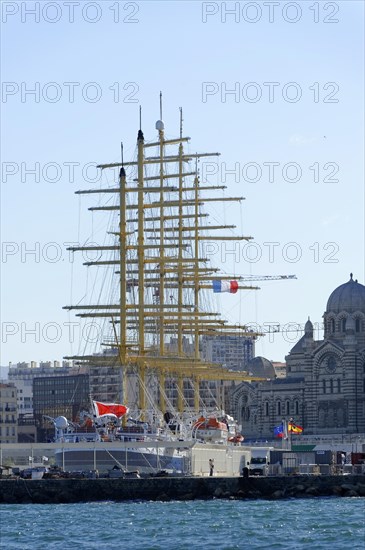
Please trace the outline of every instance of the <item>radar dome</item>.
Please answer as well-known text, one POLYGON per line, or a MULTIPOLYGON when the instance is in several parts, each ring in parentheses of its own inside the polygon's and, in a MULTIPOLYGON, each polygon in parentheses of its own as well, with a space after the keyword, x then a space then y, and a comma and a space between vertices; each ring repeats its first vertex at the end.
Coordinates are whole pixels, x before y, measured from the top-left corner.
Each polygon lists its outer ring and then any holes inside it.
POLYGON ((55 419, 55 425, 57 429, 66 429, 68 425, 68 423, 67 419, 63 416, 60 416, 55 419))

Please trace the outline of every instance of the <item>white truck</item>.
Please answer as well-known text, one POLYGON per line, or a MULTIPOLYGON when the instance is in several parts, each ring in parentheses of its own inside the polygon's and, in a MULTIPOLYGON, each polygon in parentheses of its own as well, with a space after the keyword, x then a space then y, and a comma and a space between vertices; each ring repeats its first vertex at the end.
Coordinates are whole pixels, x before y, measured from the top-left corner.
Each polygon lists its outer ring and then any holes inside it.
POLYGON ((249 463, 248 467, 249 471, 249 475, 268 475, 269 466, 270 462, 270 452, 274 447, 252 447, 251 450, 249 463))

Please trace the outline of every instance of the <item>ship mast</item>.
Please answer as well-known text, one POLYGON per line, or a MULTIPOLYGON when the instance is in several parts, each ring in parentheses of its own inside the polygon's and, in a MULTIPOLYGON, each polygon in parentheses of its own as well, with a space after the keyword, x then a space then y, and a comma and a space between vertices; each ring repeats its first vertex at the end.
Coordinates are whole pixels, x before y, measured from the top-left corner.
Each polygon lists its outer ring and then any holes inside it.
POLYGON ((159 332, 159 352, 162 357, 165 351, 164 332, 164 315, 165 293, 164 279, 165 263, 165 245, 164 241, 165 239, 164 228, 165 224, 164 217, 164 194, 165 196, 164 187, 164 124, 162 118, 162 92, 160 92, 160 118, 156 123, 156 129, 158 130, 159 140, 160 168, 159 166, 160 174, 159 172, 160 180, 160 223, 159 227, 160 251, 159 278, 157 301, 160 305, 159 332))
MULTIPOLYGON (((140 109, 140 127, 138 133, 137 143, 138 165, 138 208, 137 212, 138 224, 138 235, 137 239, 138 259, 138 328, 139 332, 138 345, 138 353, 139 357, 137 362, 139 374, 139 407, 143 415, 146 407, 145 396, 145 365, 144 361, 145 347, 145 335, 144 296, 145 292, 144 269, 145 264, 144 251, 144 233, 143 229, 144 225, 144 136, 141 127, 141 106, 140 109)), ((126 262, 126 256, 122 260, 126 262)))
MULTIPOLYGON (((183 151, 184 153, 182 140, 179 145, 179 195, 178 193, 179 202, 178 240, 178 313, 178 325, 177 348, 178 355, 181 357, 183 354, 183 339, 182 322, 181 317, 182 315, 183 295, 183 229, 184 225, 183 218, 183 151)), ((180 106, 180 139, 182 139, 183 120, 182 109, 180 106)), ((197 258, 198 254, 194 257, 197 258)))
MULTIPOLYGON (((199 227, 198 223, 199 207, 199 180, 197 166, 197 159, 196 161, 196 174, 194 180, 194 197, 195 201, 194 210, 195 215, 194 222, 194 232, 195 240, 194 244, 195 248, 195 254, 199 256, 199 227)), ((194 297, 195 311, 199 311, 199 295, 200 285, 199 274, 196 270, 194 276, 194 297)), ((195 358, 197 361, 200 357, 199 346, 199 328, 197 325, 195 328, 195 358)))
MULTIPOLYGON (((200 359, 199 342, 201 335, 226 335, 258 336, 242 326, 231 325, 221 319, 218 312, 201 310, 200 292, 204 289, 212 289, 213 280, 230 280, 232 276, 219 274, 219 269, 211 266, 209 259, 200 255, 200 243, 205 240, 248 240, 252 238, 216 234, 219 230, 236 227, 231 225, 209 225, 206 221, 207 214, 201 213, 201 206, 206 202, 241 201, 244 197, 205 197, 206 192, 224 189, 222 185, 200 185, 198 173, 198 160, 203 157, 219 156, 219 153, 185 153, 183 144, 191 139, 183 136, 183 113, 180 107, 180 128, 179 137, 166 140, 162 112, 162 95, 160 92, 160 118, 156 123, 158 141, 146 143, 142 132, 141 107, 139 113, 139 127, 137 139, 137 159, 125 163, 121 144, 121 162, 100 165, 101 170, 119 167, 119 185, 114 188, 82 190, 77 194, 116 193, 118 204, 91 207, 90 211, 117 211, 119 215, 119 230, 111 233, 120 240, 116 245, 71 247, 71 251, 92 250, 118 255, 84 263, 89 267, 96 266, 115 267, 119 276, 119 303, 66 306, 65 309, 78 310, 77 315, 84 319, 89 317, 111 319, 115 330, 115 323, 120 323, 119 338, 112 346, 119 348, 118 359, 105 353, 101 356, 75 356, 71 359, 84 359, 91 363, 120 364, 124 370, 137 369, 139 378, 138 407, 143 412, 146 408, 146 387, 148 378, 157 375, 163 389, 167 377, 176 379, 178 409, 182 412, 184 405, 182 400, 184 379, 190 378, 194 385, 194 407, 199 410, 199 383, 203 380, 254 380, 245 373, 229 373, 217 365, 200 359), (126 167, 136 169, 136 177, 132 182, 127 178, 126 167), (157 146, 158 156, 145 156, 145 150, 157 146), (145 174, 145 168, 157 167, 157 175, 145 174), (169 148, 177 145, 177 153, 167 154, 169 148), (158 335, 158 346, 150 340, 158 335), (185 341, 192 346, 190 350, 184 346, 185 341), (178 166, 174 170, 169 168, 171 164, 178 166), (196 163, 194 169, 189 168, 192 162, 196 163), (165 295, 172 293, 167 301, 165 295), (134 301, 134 290, 138 286, 134 301), (170 345, 165 341, 170 337, 170 345)), ((160 393, 160 410, 167 410, 164 389, 160 393)))
MULTIPOLYGON (((144 273, 144 268, 145 264, 144 257, 144 184, 144 136, 141 127, 141 106, 140 109, 140 128, 138 132, 137 144, 138 164, 138 207, 137 211, 138 225, 138 236, 137 240, 138 254, 138 313, 139 335, 138 344, 139 342, 139 355, 143 357, 145 351, 144 328, 144 294, 145 290, 144 273)), ((126 256, 121 260, 126 262, 126 256)))
POLYGON ((127 255, 126 244, 126 175, 123 163, 123 144, 121 144, 121 149, 122 165, 119 176, 120 190, 119 198, 120 208, 120 224, 119 228, 120 252, 119 260, 120 280, 120 352, 122 365, 125 370, 126 366, 127 338, 126 295, 127 297, 126 270, 126 259, 127 255))

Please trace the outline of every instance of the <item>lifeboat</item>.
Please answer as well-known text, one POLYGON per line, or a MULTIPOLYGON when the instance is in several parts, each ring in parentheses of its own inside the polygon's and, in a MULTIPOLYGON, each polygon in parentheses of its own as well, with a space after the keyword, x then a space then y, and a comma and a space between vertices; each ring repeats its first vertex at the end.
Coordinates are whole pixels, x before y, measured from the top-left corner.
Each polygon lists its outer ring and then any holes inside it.
POLYGON ((221 421, 214 417, 205 418, 201 417, 193 424, 193 433, 197 439, 200 439, 208 441, 216 441, 227 440, 228 430, 227 424, 221 421))

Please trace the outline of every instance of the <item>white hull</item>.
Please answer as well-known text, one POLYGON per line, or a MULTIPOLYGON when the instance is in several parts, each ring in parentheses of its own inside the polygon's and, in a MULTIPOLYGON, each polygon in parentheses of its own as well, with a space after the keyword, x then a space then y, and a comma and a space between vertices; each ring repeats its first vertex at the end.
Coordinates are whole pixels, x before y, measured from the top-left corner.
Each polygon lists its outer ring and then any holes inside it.
POLYGON ((187 471, 186 449, 192 444, 188 442, 159 441, 124 442, 98 442, 90 443, 82 442, 61 444, 55 452, 56 464, 66 471, 74 471, 97 470, 104 473, 116 466, 128 471, 138 470, 143 473, 150 473, 165 469, 176 471, 183 473, 187 471))
POLYGON ((214 475, 227 476, 241 475, 242 469, 246 464, 249 456, 248 450, 240 446, 209 443, 198 443, 194 441, 184 442, 160 442, 137 442, 129 446, 124 442, 118 443, 97 443, 93 445, 88 445, 84 443, 67 444, 62 448, 57 449, 55 453, 56 463, 66 471, 74 471, 97 470, 101 473, 109 470, 116 466, 128 471, 133 471, 137 470, 142 473, 154 473, 160 470, 167 470, 184 474, 207 476, 210 472, 209 465, 210 458, 214 460, 214 475))

